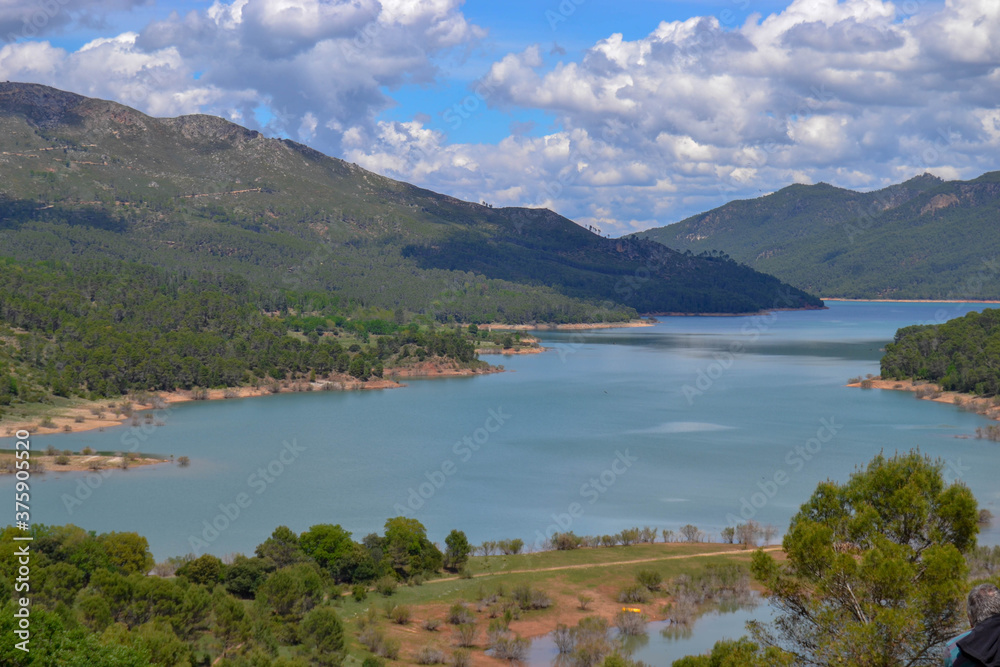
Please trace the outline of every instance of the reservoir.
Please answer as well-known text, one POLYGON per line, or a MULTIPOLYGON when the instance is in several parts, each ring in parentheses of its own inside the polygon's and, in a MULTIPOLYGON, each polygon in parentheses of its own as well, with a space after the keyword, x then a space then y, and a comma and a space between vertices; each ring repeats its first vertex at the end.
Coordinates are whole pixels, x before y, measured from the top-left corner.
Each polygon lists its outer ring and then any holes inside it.
MULTIPOLYGON (((674 530, 691 523, 716 541, 723 526, 750 518, 784 531, 790 518, 822 479, 842 480, 881 451, 888 455, 916 448, 943 461, 945 478, 968 484, 981 505, 1000 517, 997 456, 1000 444, 970 437, 986 420, 952 405, 916 400, 911 393, 845 388, 848 378, 878 373, 881 350, 899 327, 954 318, 984 305, 830 302, 828 310, 779 312, 753 317, 673 317, 649 327, 539 333, 546 353, 486 359, 504 365, 508 372, 474 377, 409 381, 406 388, 384 391, 299 393, 247 399, 179 404, 156 414, 162 425, 33 437, 32 448, 127 450, 138 439, 138 451, 191 458, 189 468, 170 464, 96 474, 51 472, 33 477, 32 518, 35 523, 75 524, 94 531, 135 531, 147 537, 157 560, 188 553, 249 553, 280 524, 301 532, 318 523, 341 524, 359 539, 382 528, 387 518, 404 514, 420 520, 439 544, 453 527, 465 531, 472 543, 518 537, 537 547, 554 531, 571 530, 579 535, 613 533, 634 525, 674 530)), ((996 525, 982 532, 979 543, 1000 544, 996 525)), ((0 488, 11 491, 13 476, 2 477, 0 488)))

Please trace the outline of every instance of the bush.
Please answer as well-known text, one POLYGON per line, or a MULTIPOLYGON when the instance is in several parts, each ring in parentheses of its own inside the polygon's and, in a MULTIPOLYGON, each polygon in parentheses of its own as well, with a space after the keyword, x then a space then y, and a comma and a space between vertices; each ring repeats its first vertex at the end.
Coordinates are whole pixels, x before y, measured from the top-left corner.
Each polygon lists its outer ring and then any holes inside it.
POLYGON ((649 599, 649 593, 645 586, 637 584, 624 587, 618 594, 618 601, 622 603, 646 603, 649 599))
POLYGON ((503 540, 498 543, 499 548, 504 555, 515 555, 520 554, 523 548, 524 544, 523 540, 519 539, 513 539, 511 540, 503 540))
POLYGON ((638 583, 645 587, 650 591, 657 591, 661 587, 663 579, 661 574, 654 570, 641 570, 636 574, 636 579, 638 583))
POLYGON ((388 616, 393 622, 399 625, 408 625, 412 616, 411 610, 408 606, 402 605, 397 605, 390 610, 388 616))
POLYGON ((517 636, 506 636, 499 639, 493 647, 494 658, 516 662, 524 662, 528 654, 530 643, 528 639, 517 636))
POLYGON ((582 593, 577 595, 579 606, 579 610, 586 610, 588 606, 594 599, 590 596, 582 593))
POLYGON ((460 623, 456 627, 456 642, 460 647, 467 648, 474 646, 477 632, 477 628, 474 622, 460 623))
POLYGON ((452 667, 471 667, 472 661, 469 651, 462 649, 457 649, 452 653, 451 662, 452 667))
POLYGON ((615 617, 615 624, 622 636, 634 636, 646 634, 646 625, 648 618, 645 614, 625 611, 619 611, 615 617))
POLYGON ((68 455, 62 454, 55 458, 55 464, 60 465, 68 465, 70 460, 68 455))
POLYGON ((551 540, 554 548, 558 550, 571 550, 580 547, 582 540, 572 532, 568 532, 564 533, 557 533, 552 536, 551 540))
POLYGON ((352 595, 354 600, 359 602, 364 601, 367 597, 367 587, 361 584, 353 585, 352 591, 352 595))
POLYGON ((564 624, 559 623, 552 634, 554 642, 560 654, 567 654, 572 652, 575 646, 575 632, 570 628, 564 624))
POLYGON ((397 586, 397 581, 392 575, 385 575, 377 580, 375 583, 375 587, 376 591, 384 596, 389 597, 394 593, 397 586))
POLYGON ((521 609, 539 609, 548 608, 552 604, 551 600, 544 592, 531 588, 528 584, 523 584, 516 587, 512 592, 512 597, 521 609))
POLYGON ((474 614, 464 605, 460 603, 455 603, 450 608, 447 617, 448 622, 455 625, 465 624, 474 622, 475 618, 474 614))
POLYGON ((416 653, 414 660, 417 664, 424 665, 443 664, 445 661, 445 656, 444 652, 437 648, 430 646, 425 646, 416 653))
POLYGON ((440 627, 441 623, 440 619, 433 618, 429 618, 423 621, 422 627, 426 630, 433 632, 436 631, 440 627))

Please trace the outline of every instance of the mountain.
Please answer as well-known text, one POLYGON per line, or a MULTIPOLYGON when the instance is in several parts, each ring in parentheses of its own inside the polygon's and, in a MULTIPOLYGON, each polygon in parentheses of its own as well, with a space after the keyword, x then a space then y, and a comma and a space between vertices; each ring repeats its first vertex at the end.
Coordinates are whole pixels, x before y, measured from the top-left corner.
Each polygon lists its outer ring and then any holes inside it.
POLYGON ((970 181, 945 181, 926 174, 879 191, 863 193, 837 188, 827 184, 793 185, 758 199, 736 201, 677 223, 635 234, 636 238, 651 239, 682 251, 720 250, 755 269, 772 274, 800 288, 829 297, 915 299, 1000 299, 1000 283, 993 259, 1000 254, 1000 231, 997 224, 1000 207, 1000 172, 992 172, 970 181))
POLYGON ((324 292, 345 309, 429 316, 440 321, 581 321, 628 317, 638 312, 752 312, 776 306, 821 307, 817 298, 720 256, 689 256, 650 241, 604 239, 548 209, 496 208, 463 201, 380 176, 287 139, 272 139, 217 117, 196 115, 160 120, 113 102, 92 99, 35 84, 5 83, 0 84, 0 254, 24 260, 58 260, 69 263, 98 258, 156 267, 188 277, 201 272, 238 275, 266 293, 324 292))

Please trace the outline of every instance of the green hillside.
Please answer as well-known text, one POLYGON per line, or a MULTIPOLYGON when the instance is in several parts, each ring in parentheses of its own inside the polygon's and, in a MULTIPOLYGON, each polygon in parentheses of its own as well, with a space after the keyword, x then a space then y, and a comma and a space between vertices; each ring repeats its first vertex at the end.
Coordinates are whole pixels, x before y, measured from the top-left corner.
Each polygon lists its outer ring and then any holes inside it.
POLYGON ((699 252, 715 248, 758 270, 768 272, 800 288, 829 297, 917 299, 994 299, 1000 297, 1000 283, 990 259, 1000 254, 1000 173, 988 173, 974 180, 945 182, 927 174, 876 192, 860 193, 823 184, 790 186, 772 194, 752 200, 736 201, 675 224, 638 233, 635 237, 655 240, 674 248, 699 252))
POLYGON ((3 255, 25 260, 104 258, 154 266, 185 275, 202 272, 240 275, 262 291, 321 291, 335 296, 343 307, 402 310, 405 318, 420 314, 442 321, 568 322, 627 318, 640 312, 752 312, 778 304, 809 308, 821 305, 817 299, 720 257, 688 257, 653 243, 604 239, 548 210, 488 207, 459 200, 385 178, 291 141, 271 139, 219 118, 199 115, 159 120, 113 102, 91 99, 37 85, 0 83, 0 247, 3 255))

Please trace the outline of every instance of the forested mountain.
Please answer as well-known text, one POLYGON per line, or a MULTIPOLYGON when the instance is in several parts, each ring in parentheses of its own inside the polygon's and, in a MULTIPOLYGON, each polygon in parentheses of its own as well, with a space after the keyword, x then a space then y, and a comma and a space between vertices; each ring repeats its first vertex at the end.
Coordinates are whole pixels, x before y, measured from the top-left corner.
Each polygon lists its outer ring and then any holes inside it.
POLYGON ((202 271, 243 276, 255 287, 268 290, 319 290, 336 296, 342 306, 428 314, 441 321, 584 321, 626 317, 642 312, 751 312, 775 306, 818 307, 819 300, 721 257, 690 257, 654 243, 605 239, 548 210, 491 207, 462 201, 385 178, 292 141, 271 139, 219 118, 199 115, 157 120, 120 104, 83 97, 34 84, 0 83, 0 254, 21 260, 60 260, 72 264, 83 258, 106 258, 153 266, 187 275, 202 271))
POLYGON ((736 201, 672 225, 641 232, 634 237, 654 240, 680 250, 719 250, 760 271, 768 272, 802 289, 828 297, 912 299, 1000 299, 1000 282, 993 259, 1000 255, 1000 171, 969 181, 944 181, 926 174, 876 192, 860 193, 824 184, 791 186, 757 199, 736 201))

